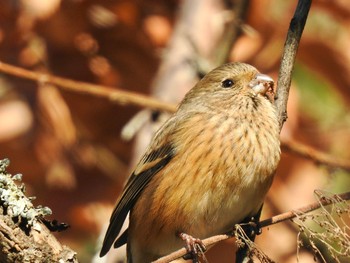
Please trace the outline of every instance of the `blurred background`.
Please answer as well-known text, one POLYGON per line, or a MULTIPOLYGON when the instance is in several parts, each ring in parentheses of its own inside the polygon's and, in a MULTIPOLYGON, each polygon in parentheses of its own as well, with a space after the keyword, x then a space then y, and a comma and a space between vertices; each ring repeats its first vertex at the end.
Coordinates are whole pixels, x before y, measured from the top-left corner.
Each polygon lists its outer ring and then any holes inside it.
MULTIPOLYGON (((297 1, 267 0, 236 1, 116 0, 0 0, 0 61, 31 70, 86 82, 99 84, 153 96, 165 102, 177 103, 202 74, 225 60, 247 62, 277 80, 278 71, 285 38, 297 1), (234 25, 237 31, 231 32, 227 25, 234 25), (221 50, 225 50, 223 59, 219 60, 221 50)), ((9 158, 11 162, 8 172, 23 173, 28 196, 37 196, 34 204, 48 206, 53 210, 52 218, 71 224, 70 230, 55 234, 61 242, 77 251, 80 262, 91 262, 98 249, 98 240, 104 232, 115 202, 129 173, 157 126, 167 116, 154 111, 146 111, 135 105, 122 105, 94 95, 75 93, 45 82, 35 82, 0 72, 0 158, 9 158)), ((332 157, 350 160, 350 48, 350 7, 347 0, 314 0, 299 48, 288 106, 288 120, 284 126, 281 137, 285 141, 298 141, 328 154, 332 157)), ((318 164, 284 150, 274 183, 266 200, 262 219, 314 202, 314 189, 323 189, 337 194, 350 189, 349 170, 318 164)), ((264 252, 277 262, 296 262, 297 238, 298 229, 292 223, 282 223, 264 230, 256 242, 264 252)), ((208 255, 209 262, 232 262, 234 252, 230 241, 213 248, 208 255)), ((314 256, 308 249, 299 251, 300 262, 314 262, 314 256)))

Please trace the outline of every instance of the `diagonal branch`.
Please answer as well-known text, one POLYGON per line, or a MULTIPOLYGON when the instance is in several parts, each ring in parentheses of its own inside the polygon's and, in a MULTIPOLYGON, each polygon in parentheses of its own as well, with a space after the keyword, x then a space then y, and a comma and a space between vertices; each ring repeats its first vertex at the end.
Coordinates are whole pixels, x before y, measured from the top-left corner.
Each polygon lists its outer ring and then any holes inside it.
MULTIPOLYGON (((320 208, 321 206, 325 206, 338 203, 346 200, 350 200, 350 192, 346 192, 341 194, 332 196, 328 198, 322 198, 315 202, 295 210, 289 211, 272 217, 259 222, 259 227, 262 228, 275 224, 285 221, 290 220, 298 216, 298 215, 308 213, 320 208)), ((170 262, 183 256, 187 254, 185 247, 176 251, 153 262, 154 263, 165 263, 170 262)), ((226 233, 228 234, 216 235, 203 240, 202 241, 206 247, 216 244, 221 241, 234 237, 234 233, 226 233)))
POLYGON ((128 104, 136 105, 140 107, 145 107, 150 108, 155 110, 168 111, 175 111, 175 106, 135 92, 130 92, 110 87, 72 80, 47 74, 40 73, 28 70, 18 67, 10 65, 0 61, 0 72, 6 73, 15 76, 22 78, 29 79, 35 81, 54 84, 60 87, 65 90, 71 91, 83 94, 87 94, 108 99, 109 100, 123 105, 128 104))
POLYGON ((282 141, 281 147, 283 152, 289 152, 297 155, 303 158, 308 159, 318 164, 325 165, 330 168, 341 169, 348 171, 350 171, 350 160, 347 160, 335 157, 327 153, 318 150, 310 146, 304 144, 300 142, 293 140, 282 141))
POLYGON ((277 84, 277 91, 275 103, 277 111, 279 117, 280 129, 282 129, 283 124, 287 118, 287 104, 291 82, 292 74, 295 62, 295 60, 299 44, 307 18, 309 10, 311 6, 311 0, 299 0, 293 17, 291 21, 286 40, 281 60, 281 64, 277 84))
POLYGON ((315 202, 295 210, 289 211, 259 222, 259 227, 261 228, 265 227, 285 221, 286 221, 294 218, 298 216, 296 215, 308 213, 315 210, 320 208, 322 206, 326 206, 332 204, 333 204, 346 200, 350 200, 350 192, 346 192, 338 195, 337 194, 332 196, 329 198, 322 198, 319 200, 315 202))

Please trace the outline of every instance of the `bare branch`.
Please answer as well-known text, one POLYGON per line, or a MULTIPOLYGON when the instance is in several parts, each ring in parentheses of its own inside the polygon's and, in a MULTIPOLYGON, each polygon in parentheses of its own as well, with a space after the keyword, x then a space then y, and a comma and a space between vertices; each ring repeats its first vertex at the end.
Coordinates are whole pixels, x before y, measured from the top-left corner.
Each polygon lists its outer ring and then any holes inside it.
POLYGON ((225 32, 222 37, 222 41, 219 42, 214 52, 213 60, 212 65, 218 66, 226 62, 229 56, 232 47, 240 35, 242 29, 242 25, 247 14, 247 11, 251 1, 243 0, 239 1, 235 0, 236 1, 222 1, 227 4, 227 8, 232 10, 231 17, 226 25, 224 32, 225 32))
POLYGON ((293 153, 303 158, 308 159, 316 163, 316 164, 320 164, 325 165, 332 168, 337 168, 343 169, 347 171, 350 171, 350 160, 348 160, 337 158, 331 155, 299 142, 294 140, 290 140, 286 141, 283 141, 281 147, 282 145, 282 150, 285 151, 293 153))
POLYGON ((262 228, 265 227, 281 222, 295 218, 299 214, 309 213, 310 212, 320 208, 321 206, 325 206, 336 203, 336 201, 339 202, 345 200, 350 200, 350 192, 346 192, 338 195, 334 195, 330 198, 325 198, 321 199, 318 201, 300 208, 296 210, 289 211, 262 221, 259 222, 259 226, 262 228))
MULTIPOLYGON (((177 259, 182 257, 188 253, 185 247, 180 249, 166 256, 162 257, 152 263, 165 263, 170 262, 177 259)), ((232 235, 228 234, 224 234, 220 235, 217 235, 207 238, 203 240, 202 241, 205 246, 208 247, 221 241, 226 240, 233 237, 232 235)))
MULTIPOLYGON (((301 214, 305 214, 320 208, 321 206, 325 206, 341 202, 345 200, 350 200, 350 192, 346 192, 338 195, 334 195, 328 198, 322 198, 315 202, 305 206, 298 209, 283 213, 270 218, 259 222, 259 227, 262 228, 275 224, 285 221, 290 220, 296 217, 301 214)), ((185 247, 174 252, 153 262, 156 263, 166 263, 176 259, 182 257, 187 254, 185 247)), ((205 246, 210 246, 215 244, 221 241, 234 237, 234 232, 221 235, 216 235, 206 239, 202 240, 205 246)))
POLYGON ((282 53, 281 64, 277 84, 277 91, 275 103, 279 117, 280 129, 282 129, 283 124, 287 118, 287 104, 291 82, 291 78, 297 52, 302 33, 306 22, 309 10, 311 6, 311 0, 299 0, 293 17, 290 23, 290 26, 288 31, 283 54, 282 53))
POLYGON ((83 94, 87 94, 108 99, 112 102, 115 102, 123 105, 128 104, 136 105, 140 107, 145 107, 150 108, 155 110, 168 111, 175 111, 175 106, 149 97, 150 96, 143 95, 133 92, 129 92, 110 87, 82 82, 59 77, 48 74, 39 73, 14 66, 7 64, 3 62, 0 62, 0 71, 11 75, 40 82, 50 83, 59 86, 65 90, 72 91, 83 94))

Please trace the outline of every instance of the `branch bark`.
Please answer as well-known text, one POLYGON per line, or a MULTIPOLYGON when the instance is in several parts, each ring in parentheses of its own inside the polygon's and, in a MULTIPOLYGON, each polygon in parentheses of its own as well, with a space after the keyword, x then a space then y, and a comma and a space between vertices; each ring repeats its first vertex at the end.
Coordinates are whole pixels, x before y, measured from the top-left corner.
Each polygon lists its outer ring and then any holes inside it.
POLYGON ((5 214, 3 208, 0 208, 0 262, 73 262, 77 262, 76 253, 66 246, 60 244, 56 238, 51 233, 42 222, 37 222, 35 228, 31 228, 27 234, 19 224, 14 222, 14 221, 10 216, 5 214))
POLYGON ((280 130, 287 118, 287 103, 289 95, 289 91, 291 83, 292 74, 295 62, 295 60, 301 37, 307 18, 309 10, 311 6, 311 0, 299 0, 293 17, 290 23, 289 29, 287 35, 281 60, 281 64, 277 84, 277 90, 275 103, 277 110, 280 126, 280 130))
POLYGON ((97 97, 106 98, 112 102, 117 103, 124 105, 135 105, 141 107, 145 107, 150 108, 156 110, 175 111, 175 107, 174 105, 157 100, 148 96, 133 92, 124 91, 116 88, 99 85, 78 81, 76 81, 48 74, 40 73, 28 70, 5 63, 0 61, 0 71, 11 75, 39 82, 40 83, 50 83, 58 86, 65 90, 76 92, 82 94, 87 94, 92 95, 97 97))
POLYGON ((70 262, 72 263, 77 262, 76 253, 66 246, 60 244, 57 239, 53 236, 49 230, 41 221, 44 215, 50 214, 52 211, 44 207, 33 207, 31 200, 24 195, 24 188, 18 186, 13 180, 19 180, 20 176, 13 176, 7 173, 6 169, 9 164, 8 159, 0 160, 0 252, 0 262, 70 262))

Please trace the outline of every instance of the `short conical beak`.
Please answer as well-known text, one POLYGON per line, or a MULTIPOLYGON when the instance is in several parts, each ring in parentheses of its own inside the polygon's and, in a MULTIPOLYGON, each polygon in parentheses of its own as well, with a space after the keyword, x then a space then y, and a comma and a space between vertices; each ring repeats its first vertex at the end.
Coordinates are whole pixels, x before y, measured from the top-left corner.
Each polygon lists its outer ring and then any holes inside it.
POLYGON ((274 99, 274 82, 272 78, 267 75, 266 75, 259 73, 255 75, 255 77, 249 84, 249 85, 256 94, 260 94, 264 96, 270 100, 272 103, 274 99))

